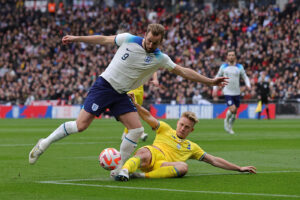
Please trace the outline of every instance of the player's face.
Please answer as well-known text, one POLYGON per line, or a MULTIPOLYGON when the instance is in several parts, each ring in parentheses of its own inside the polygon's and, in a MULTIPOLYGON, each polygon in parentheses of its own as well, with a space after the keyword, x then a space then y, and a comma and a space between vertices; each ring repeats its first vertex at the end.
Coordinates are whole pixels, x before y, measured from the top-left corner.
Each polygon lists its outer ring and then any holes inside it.
POLYGON ((176 133, 179 138, 184 139, 194 130, 194 122, 185 117, 182 117, 178 120, 177 124, 176 133))
POLYGON ((227 60, 230 62, 234 62, 236 57, 235 54, 235 52, 228 52, 227 56, 227 60))
POLYGON ((146 34, 143 42, 144 49, 145 49, 147 53, 151 53, 154 52, 155 49, 160 45, 162 37, 161 35, 156 36, 152 35, 152 33, 150 32, 146 34))

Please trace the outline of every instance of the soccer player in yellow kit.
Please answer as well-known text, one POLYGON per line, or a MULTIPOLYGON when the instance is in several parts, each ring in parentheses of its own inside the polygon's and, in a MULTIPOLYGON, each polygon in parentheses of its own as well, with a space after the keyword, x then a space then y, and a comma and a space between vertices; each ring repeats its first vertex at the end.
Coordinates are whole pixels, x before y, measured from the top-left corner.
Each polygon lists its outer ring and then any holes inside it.
POLYGON ((133 95, 130 95, 134 102, 140 117, 150 125, 154 131, 156 129, 156 137, 152 145, 145 146, 141 148, 136 152, 135 156, 130 158, 123 166, 119 174, 115 179, 118 181, 129 181, 129 173, 136 177, 149 178, 161 178, 182 177, 188 172, 188 165, 184 162, 189 159, 194 159, 206 162, 214 166, 228 170, 238 171, 243 172, 256 173, 256 168, 253 166, 248 166, 242 167, 227 161, 219 157, 214 156, 207 153, 199 146, 191 141, 186 139, 189 134, 194 130, 194 126, 198 121, 198 120, 194 112, 184 112, 178 121, 176 130, 172 129, 166 122, 159 121, 152 116, 150 112, 135 102, 133 95), (135 173, 136 169, 140 169, 143 173, 135 173))
MULTIPOLYGON (((144 91, 144 87, 142 84, 141 86, 135 89, 128 92, 128 94, 132 94, 133 92, 135 100, 137 104, 142 105, 143 103, 144 91)), ((158 88, 159 84, 157 76, 157 72, 154 72, 153 76, 152 74, 152 79, 151 83, 158 88)), ((140 138, 142 141, 146 141, 148 137, 148 134, 144 132, 143 132, 140 138)), ((121 139, 122 141, 128 132, 128 129, 125 126, 121 139)))

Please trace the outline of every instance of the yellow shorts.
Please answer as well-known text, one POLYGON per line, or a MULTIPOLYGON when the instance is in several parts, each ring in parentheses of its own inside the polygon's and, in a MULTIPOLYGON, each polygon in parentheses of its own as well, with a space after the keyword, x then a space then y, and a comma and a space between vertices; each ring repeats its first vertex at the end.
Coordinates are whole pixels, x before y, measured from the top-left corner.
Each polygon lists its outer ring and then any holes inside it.
POLYGON ((160 168, 163 163, 166 162, 167 162, 165 158, 165 155, 159 150, 150 145, 146 145, 148 146, 140 147, 142 148, 146 147, 145 148, 149 149, 149 152, 150 150, 152 156, 151 163, 147 168, 141 168, 141 171, 145 172, 149 172, 154 170, 160 168))
POLYGON ((141 105, 143 104, 143 101, 144 89, 142 84, 141 86, 135 89, 128 92, 129 93, 134 93, 135 99, 138 104, 141 105))

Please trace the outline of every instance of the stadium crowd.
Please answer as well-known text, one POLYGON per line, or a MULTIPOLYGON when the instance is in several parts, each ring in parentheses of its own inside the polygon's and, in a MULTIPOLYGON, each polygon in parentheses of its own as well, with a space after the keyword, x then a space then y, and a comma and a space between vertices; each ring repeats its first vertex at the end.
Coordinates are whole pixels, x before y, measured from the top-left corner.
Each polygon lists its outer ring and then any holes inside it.
MULTIPOLYGON (((214 77, 224 59, 228 49, 235 49, 238 57, 238 62, 243 65, 251 81, 252 87, 251 92, 242 84, 242 96, 243 100, 257 99, 257 85, 263 73, 270 84, 270 96, 271 100, 292 99, 300 99, 300 11, 296 4, 290 1, 282 11, 277 5, 259 6, 252 2, 244 8, 228 8, 216 9, 211 13, 201 4, 187 1, 178 5, 175 9, 169 9, 171 5, 166 5, 164 1, 123 1, 110 7, 104 1, 89 7, 75 8, 61 4, 57 5, 54 13, 43 12, 26 9, 22 0, 16 0, 10 1, 0 0, 0 103, 7 104, 30 104, 30 100, 65 100, 67 104, 81 104, 95 78, 102 73, 116 51, 117 46, 94 46, 80 43, 63 46, 60 39, 66 34, 79 35, 99 34, 110 35, 125 32, 143 36, 148 23, 162 23, 167 30, 162 51, 167 53, 175 62, 183 66, 189 67, 208 77, 214 77)), ((158 75, 161 87, 156 87, 147 82, 145 86, 145 100, 149 103, 176 103, 181 104, 202 102, 203 98, 209 101, 218 100, 212 98, 212 87, 184 80, 164 70, 159 70, 158 75)), ((221 91, 218 97, 222 98, 221 91)))

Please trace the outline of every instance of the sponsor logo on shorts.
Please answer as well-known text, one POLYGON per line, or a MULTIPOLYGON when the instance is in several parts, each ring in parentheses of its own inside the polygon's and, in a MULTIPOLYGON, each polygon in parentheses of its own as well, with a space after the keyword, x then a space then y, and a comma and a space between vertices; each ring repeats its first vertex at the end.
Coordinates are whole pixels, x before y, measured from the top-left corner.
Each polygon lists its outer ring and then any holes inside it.
POLYGON ((97 111, 99 107, 100 106, 94 103, 92 105, 92 109, 93 111, 97 111))
POLYGON ((231 105, 232 103, 231 99, 230 101, 229 99, 228 104, 231 105))

